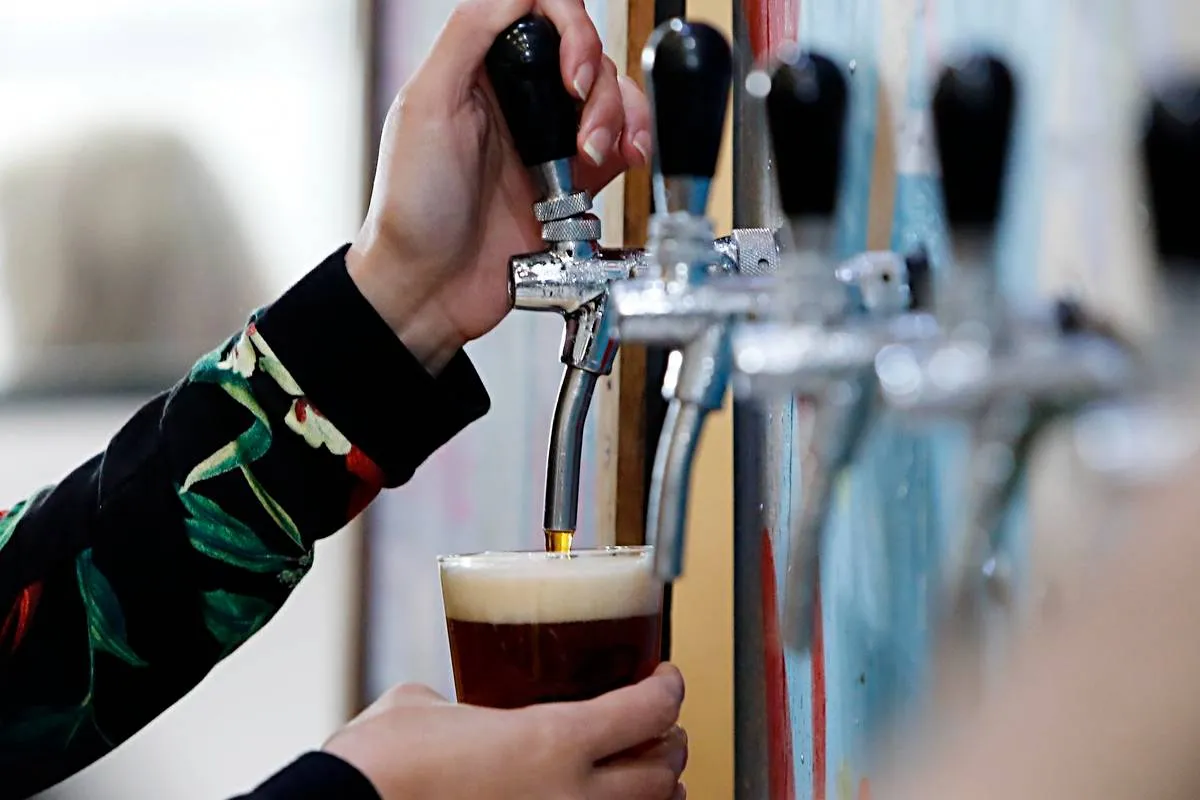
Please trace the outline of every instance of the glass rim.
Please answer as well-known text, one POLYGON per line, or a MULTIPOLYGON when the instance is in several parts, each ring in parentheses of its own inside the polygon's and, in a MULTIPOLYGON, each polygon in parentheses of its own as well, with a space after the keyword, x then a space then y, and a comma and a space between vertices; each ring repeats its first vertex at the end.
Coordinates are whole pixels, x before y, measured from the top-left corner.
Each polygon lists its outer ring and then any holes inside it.
POLYGON ((473 561, 485 563, 510 563, 518 561, 529 562, 575 558, 586 558, 632 556, 652 553, 654 549, 652 545, 613 545, 607 546, 573 549, 567 552, 554 552, 543 549, 513 550, 490 550, 467 553, 437 555, 438 566, 460 564, 467 564, 473 561))

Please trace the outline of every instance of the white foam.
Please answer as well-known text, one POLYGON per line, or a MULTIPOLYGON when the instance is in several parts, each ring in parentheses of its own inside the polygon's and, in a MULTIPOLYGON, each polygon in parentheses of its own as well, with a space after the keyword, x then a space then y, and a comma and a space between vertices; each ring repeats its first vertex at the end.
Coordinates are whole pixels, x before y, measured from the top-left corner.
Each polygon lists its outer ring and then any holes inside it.
POLYGON ((652 570, 652 550, 640 549, 621 551, 586 551, 574 556, 543 553, 488 553, 443 559, 441 563, 441 578, 446 616, 453 620, 496 624, 573 622, 651 615, 661 610, 662 586, 652 570))

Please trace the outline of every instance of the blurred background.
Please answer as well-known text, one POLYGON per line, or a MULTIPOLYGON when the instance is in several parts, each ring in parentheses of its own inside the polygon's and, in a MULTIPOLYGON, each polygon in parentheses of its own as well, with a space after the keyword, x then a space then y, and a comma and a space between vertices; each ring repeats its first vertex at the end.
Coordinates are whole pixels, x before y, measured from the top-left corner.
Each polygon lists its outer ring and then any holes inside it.
MULTIPOLYGON (((9 504, 96 453, 140 404, 181 377, 192 361, 238 328, 249 312, 278 294, 356 232, 366 184, 368 45, 359 7, 344 0, 180 0, 167 4, 141 0, 67 0, 53 3, 0 2, 0 310, 0 443, 0 506, 9 504)), ((315 569, 273 624, 179 705, 102 763, 46 794, 58 798, 146 797, 209 798, 239 794, 327 735, 351 711, 355 698, 359 548, 354 532, 319 545, 315 569)))

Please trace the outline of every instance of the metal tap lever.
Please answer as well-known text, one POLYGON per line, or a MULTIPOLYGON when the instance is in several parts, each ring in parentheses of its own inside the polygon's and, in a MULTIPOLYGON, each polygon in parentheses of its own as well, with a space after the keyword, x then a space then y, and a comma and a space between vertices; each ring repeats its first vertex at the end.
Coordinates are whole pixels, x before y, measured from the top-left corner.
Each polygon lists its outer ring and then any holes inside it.
MULTIPOLYGON (((768 82, 764 74, 750 76, 765 100, 782 209, 788 219, 792 246, 781 268, 776 323, 745 331, 737 347, 739 373, 751 384, 751 394, 774 382, 799 403, 802 425, 798 436, 801 453, 800 480, 793 483, 793 516, 789 533, 788 571, 785 579, 784 636, 790 645, 802 649, 810 644, 820 563, 821 541, 836 479, 852 459, 872 419, 875 402, 872 367, 876 338, 851 313, 851 303, 833 253, 833 234, 841 174, 849 89, 841 69, 824 55, 792 49, 783 53, 768 82), (762 357, 759 366, 753 363, 756 350, 762 357)), ((884 256, 864 255, 842 269, 862 278, 877 273, 884 256)), ((893 262, 889 268, 896 288, 906 284, 903 264, 893 262)), ((881 298, 877 291, 861 298, 865 303, 881 298)), ((860 290, 871 286, 870 280, 858 283, 860 290)))
POLYGON ((1145 351, 1146 375, 1121 403, 1085 416, 1076 425, 1076 451, 1090 470, 1108 480, 1112 488, 1119 490, 1160 479, 1177 471, 1200 451, 1200 431, 1193 408, 1196 379, 1196 305, 1200 298, 1200 229, 1189 201, 1200 176, 1200 78, 1189 76, 1158 87, 1147 106, 1139 139, 1145 196, 1150 213, 1150 237, 1156 259, 1158 301, 1152 340, 1145 351))
MULTIPOLYGON (((766 105, 782 211, 790 219, 814 218, 828 222, 834 216, 840 180, 845 124, 849 98, 847 82, 839 67, 831 59, 819 54, 793 50, 784 54, 769 81, 766 105)), ((760 73, 750 77, 762 87, 765 76, 760 73)))
POLYGON ((518 154, 539 185, 541 198, 534 208, 535 217, 543 223, 542 238, 548 242, 594 241, 600 238, 599 220, 591 214, 592 198, 588 192, 575 190, 571 164, 577 153, 577 139, 581 112, 579 103, 565 89, 560 66, 560 36, 552 23, 540 16, 527 15, 513 24, 496 39, 485 58, 485 68, 518 154))
POLYGON ((573 158, 577 152, 576 145, 580 116, 576 100, 567 92, 563 82, 559 57, 560 37, 553 24, 541 17, 529 15, 517 21, 496 39, 485 58, 485 68, 519 155, 528 168, 550 162, 573 158))
MULTIPOLYGON (((662 580, 671 581, 681 573, 687 506, 693 457, 706 415, 721 405, 729 372, 727 318, 766 296, 760 285, 758 293, 727 293, 718 289, 732 278, 716 267, 726 260, 713 240, 713 227, 705 216, 711 180, 716 171, 732 79, 731 45, 719 31, 707 25, 672 18, 655 29, 643 52, 642 63, 652 108, 655 154, 653 178, 656 205, 645 267, 636 279, 613 286, 612 299, 621 339, 673 348, 663 389, 668 408, 655 457, 647 509, 647 540, 655 545, 656 570, 662 580)), ((761 254, 771 261, 776 247, 772 236, 768 253, 761 254)))
POLYGON ((1018 317, 997 291, 994 236, 1001 210, 1018 86, 1013 75, 1000 59, 982 54, 948 67, 940 78, 933 101, 933 117, 941 162, 945 209, 953 246, 953 269, 935 300, 941 340, 924 348, 892 347, 877 360, 878 374, 890 404, 913 416, 954 419, 966 423, 970 436, 963 518, 955 532, 943 579, 941 612, 951 627, 947 633, 973 641, 982 633, 983 593, 990 583, 994 596, 1009 597, 1009 587, 997 585, 1009 571, 996 560, 1003 527, 1013 498, 1024 481, 1028 459, 1039 436, 1056 420, 1123 389, 1130 377, 1131 360, 1124 344, 1100 333, 1102 326, 1079 308, 1065 315, 1063 305, 1037 317, 1018 317))
POLYGON ((673 19, 659 26, 653 33, 643 51, 642 67, 647 79, 647 95, 653 110, 654 167, 653 171, 656 208, 659 214, 682 212, 703 217, 707 208, 709 185, 717 167, 732 77, 732 53, 729 44, 721 33, 710 26, 673 19))
POLYGON ((964 322, 983 323, 988 343, 1000 324, 994 251, 995 233, 1002 206, 1017 88, 1012 71, 995 55, 973 55, 946 67, 936 86, 931 106, 941 172, 945 216, 950 229, 954 258, 953 269, 937 300, 939 318, 950 334, 964 322))
POLYGON ((976 55, 947 67, 940 78, 932 102, 932 108, 942 173, 942 182, 946 214, 950 225, 957 230, 981 227, 991 231, 999 218, 1008 159, 1016 93, 1015 79, 1009 68, 999 59, 990 55, 976 55))
POLYGON ((1189 273, 1195 272, 1200 264, 1200 226, 1192 204, 1183 200, 1193 195, 1200 176, 1200 80, 1174 82, 1158 92, 1151 103, 1141 141, 1141 153, 1144 163, 1155 247, 1164 269, 1173 272, 1186 268, 1189 273))
POLYGON ((758 71, 747 78, 751 93, 765 99, 781 208, 788 221, 789 252, 781 270, 776 317, 796 321, 820 322, 841 317, 845 306, 845 287, 837 281, 833 247, 833 238, 849 98, 847 81, 840 68, 825 55, 792 48, 783 51, 771 75, 758 71))
POLYGON ((544 524, 547 531, 573 532, 576 526, 583 430, 598 376, 610 372, 616 349, 604 320, 604 292, 609 280, 629 274, 629 259, 601 259, 597 242, 601 234, 599 219, 590 213, 593 198, 585 191, 575 191, 572 174, 580 116, 579 104, 566 91, 561 73, 560 37, 552 22, 531 14, 515 22, 496 39, 485 58, 485 67, 515 147, 541 192, 532 212, 542 224, 542 239, 551 246, 546 252, 514 256, 510 263, 510 291, 515 308, 561 312, 565 322, 562 357, 565 367, 555 411, 548 450, 544 524))

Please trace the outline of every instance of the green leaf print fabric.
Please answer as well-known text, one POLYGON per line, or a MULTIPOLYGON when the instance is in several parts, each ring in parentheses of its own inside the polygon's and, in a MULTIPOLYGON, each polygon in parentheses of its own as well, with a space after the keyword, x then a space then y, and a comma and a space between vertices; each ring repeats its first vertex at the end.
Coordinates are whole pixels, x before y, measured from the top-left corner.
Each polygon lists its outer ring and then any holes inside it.
POLYGON ((343 247, 224 344, 199 360, 183 380, 138 411, 99 454, 55 484, 0 513, 0 798, 29 796, 73 774, 126 740, 194 687, 216 665, 267 624, 312 565, 314 543, 344 527, 385 486, 400 486, 424 459, 487 409, 487 394, 462 353, 436 379, 424 370, 362 297, 346 272, 343 247))

